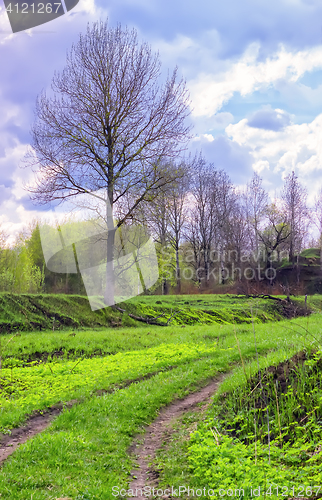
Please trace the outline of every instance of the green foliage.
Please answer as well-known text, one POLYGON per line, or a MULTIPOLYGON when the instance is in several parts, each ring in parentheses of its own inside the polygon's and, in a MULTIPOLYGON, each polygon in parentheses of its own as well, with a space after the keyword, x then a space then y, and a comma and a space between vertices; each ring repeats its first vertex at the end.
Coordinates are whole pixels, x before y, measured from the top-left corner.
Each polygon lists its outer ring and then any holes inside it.
POLYGON ((301 257, 304 257, 308 259, 315 259, 319 260, 320 258, 320 248, 310 248, 302 251, 300 254, 301 257))
POLYGON ((159 277, 157 281, 150 290, 149 293, 153 293, 156 289, 161 289, 162 282, 166 280, 168 283, 168 285, 174 287, 176 284, 176 278, 175 274, 176 268, 176 262, 175 251, 171 245, 166 246, 157 243, 155 246, 156 250, 157 257, 159 270, 159 277))
POLYGON ((244 490, 244 494, 237 495, 246 498, 253 498, 252 490, 260 488, 262 495, 266 494, 272 498, 278 498, 278 489, 280 497, 283 491, 290 494, 294 485, 299 492, 301 486, 308 487, 320 484, 322 476, 321 452, 304 468, 301 462, 302 453, 307 454, 308 450, 298 440, 296 450, 280 449, 276 442, 271 442, 270 453, 270 463, 268 459, 268 448, 261 443, 253 444, 247 445, 226 435, 220 435, 215 440, 213 431, 203 429, 192 434, 189 450, 190 454, 189 459, 196 480, 198 480, 199 487, 204 487, 214 490, 214 494, 205 498, 215 498, 220 495, 219 490, 240 489, 244 490), (288 462, 291 467, 284 466, 288 462), (270 488, 271 494, 267 493, 270 488))
POLYGON ((99 389, 107 390, 115 384, 119 384, 126 380, 133 380, 151 373, 189 362, 193 359, 216 355, 216 348, 201 344, 167 344, 145 350, 121 353, 111 356, 93 359, 82 359, 77 362, 41 363, 23 368, 16 367, 13 374, 10 368, 2 369, 0 377, 1 388, 0 401, 1 410, 0 419, 0 431, 5 428, 16 426, 27 413, 45 408, 61 401, 66 401, 89 394, 99 389))
POLYGON ((33 257, 35 257, 33 248, 27 246, 19 239, 14 249, 8 249, 0 250, 0 291, 8 291, 16 293, 38 293, 42 291, 44 283, 44 266, 40 267, 34 263, 33 257))
POLYGON ((31 256, 26 247, 22 247, 17 255, 17 259, 13 275, 14 277, 14 283, 13 292, 20 293, 38 293, 42 291, 44 279, 44 273, 35 265, 33 263, 31 256))
POLYGON ((24 500, 32 496, 41 500, 68 497, 75 499, 89 498, 93 500, 113 500, 112 486, 128 487, 133 465, 132 459, 128 454, 128 449, 135 435, 144 432, 144 428, 157 416, 159 408, 169 403, 176 397, 182 397, 190 391, 196 388, 219 370, 228 369, 228 358, 218 360, 215 367, 211 357, 189 362, 168 372, 161 371, 150 379, 139 382, 100 397, 92 397, 68 410, 64 411, 47 430, 25 443, 3 465, 0 480, 0 493, 16 500, 24 500))
MULTIPOLYGON (((37 315, 49 317, 50 330, 21 332, 16 337, 1 335, 3 368, 0 372, 0 423, 3 433, 10 433, 10 429, 24 421, 28 415, 53 405, 77 399, 78 403, 69 410, 65 409, 49 429, 22 445, 3 465, 0 480, 0 494, 20 500, 32 497, 42 499, 69 498, 113 499, 111 487, 116 484, 127 488, 131 478, 132 460, 127 451, 134 436, 155 418, 161 407, 177 397, 181 397, 221 371, 225 371, 240 362, 240 353, 245 361, 248 380, 256 374, 257 366, 246 362, 255 358, 252 325, 212 322, 208 324, 197 324, 198 313, 202 311, 206 317, 213 317, 208 312, 231 313, 231 318, 239 314, 241 318, 248 318, 249 306, 252 302, 256 321, 256 309, 252 300, 235 297, 212 296, 181 297, 147 297, 140 303, 138 297, 128 302, 124 322, 131 320, 131 311, 148 316, 163 313, 168 319, 172 311, 184 308, 182 314, 197 321, 189 326, 171 321, 168 327, 145 325, 95 330, 52 330, 54 312, 58 324, 68 325, 68 318, 79 325, 80 321, 91 321, 94 314, 101 322, 113 320, 121 326, 122 315, 108 308, 91 313, 86 298, 69 296, 6 295, 3 305, 3 314, 15 318, 19 310, 26 312, 25 321, 31 323, 37 315), (235 332, 239 343, 237 348, 235 332)), ((257 345, 262 368, 291 357, 302 345, 308 318, 300 318, 295 321, 260 322, 256 325, 257 345)), ((190 465, 199 467, 202 476, 203 459, 218 457, 207 440, 215 440, 209 426, 214 427, 210 414, 209 423, 201 423, 194 442, 186 445, 195 446, 198 457, 195 462, 192 447, 190 465)), ((235 457, 233 453, 235 437, 227 436, 231 441, 223 441, 232 468, 238 472, 238 455, 245 465, 250 460, 251 448, 241 440, 235 457)), ((262 462, 261 473, 266 473, 267 445, 263 436, 262 442, 258 442, 257 455, 258 465, 262 462)), ((237 369, 234 376, 222 386, 227 393, 230 385, 243 387, 244 374, 237 369)), ((310 331, 317 339, 320 334, 321 314, 310 316, 310 331)), ((287 455, 289 463, 287 471, 302 470, 290 446, 287 455)), ((223 465, 218 458, 221 467, 215 469, 211 465, 207 484, 223 465)), ((280 450, 277 446, 270 456, 278 463, 280 450)), ((314 459, 310 466, 315 476, 320 463, 314 459)), ((198 487, 202 481, 198 471, 194 479, 198 487)), ((258 315, 267 314, 264 310, 258 310, 258 315)), ((307 452, 303 441, 301 451, 307 452)))
MULTIPOLYGON (((207 418, 193 435, 189 447, 189 458, 195 480, 199 485, 214 489, 218 496, 218 488, 243 488, 245 492, 244 498, 252 498, 251 489, 255 484, 263 493, 272 485, 272 498, 278 498, 276 487, 284 486, 284 494, 290 493, 293 485, 298 493, 304 484, 304 489, 321 483, 322 475, 322 454, 320 444, 322 413, 322 388, 320 383, 322 364, 322 352, 313 348, 321 335, 320 330, 318 336, 311 329, 306 334, 308 346, 305 351, 292 357, 275 353, 270 354, 265 360, 261 357, 261 379, 254 362, 245 369, 250 374, 246 381, 240 369, 221 388, 214 401, 207 418), (268 435, 266 412, 268 412, 270 430, 268 435)), ((302 325, 293 324, 298 329, 302 325)))
MULTIPOLYGON (((87 297, 76 295, 52 294, 20 294, 0 293, 0 331, 28 330, 53 328, 54 320, 54 329, 70 327, 86 327, 113 325, 136 326, 143 324, 127 316, 131 314, 140 317, 153 319, 159 316, 157 321, 163 326, 169 321, 171 325, 177 325, 246 323, 251 324, 252 318, 249 305, 255 301, 244 296, 218 295, 168 296, 162 298, 162 304, 157 304, 161 296, 139 296, 119 305, 127 311, 125 315, 110 307, 103 308, 96 311, 91 311, 87 297)), ((256 314, 254 320, 257 323, 283 319, 284 309, 277 303, 261 299, 256 299, 256 314)), ((321 305, 321 299, 316 298, 316 304, 321 305)), ((303 302, 303 298, 300 298, 299 305, 303 302)))

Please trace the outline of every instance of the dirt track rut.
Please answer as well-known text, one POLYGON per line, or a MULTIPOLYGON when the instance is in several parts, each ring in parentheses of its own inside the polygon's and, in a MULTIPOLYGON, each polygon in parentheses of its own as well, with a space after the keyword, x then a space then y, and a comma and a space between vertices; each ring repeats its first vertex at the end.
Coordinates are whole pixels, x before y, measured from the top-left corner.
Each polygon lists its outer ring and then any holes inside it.
MULTIPOLYGON (((149 463, 155 459, 156 451, 161 448, 165 438, 169 438, 169 424, 180 417, 185 413, 195 408, 200 403, 208 400, 217 390, 225 375, 220 375, 204 387, 190 394, 183 399, 177 400, 161 410, 158 417, 151 425, 147 427, 143 444, 139 445, 137 440, 131 448, 131 452, 137 456, 137 468, 132 471, 132 475, 136 478, 132 482, 129 487, 133 492, 142 489, 146 486, 158 487, 158 475, 156 471, 149 467, 149 463)), ((133 498, 142 498, 140 495, 133 498)))

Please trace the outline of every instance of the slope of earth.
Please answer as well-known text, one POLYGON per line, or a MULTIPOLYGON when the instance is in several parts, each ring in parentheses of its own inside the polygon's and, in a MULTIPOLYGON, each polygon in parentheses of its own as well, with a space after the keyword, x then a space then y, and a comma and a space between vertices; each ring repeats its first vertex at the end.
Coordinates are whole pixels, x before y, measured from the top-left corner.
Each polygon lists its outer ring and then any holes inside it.
POLYGON ((304 307, 303 296, 293 300, 293 305, 288 305, 286 309, 277 301, 258 298, 255 302, 246 296, 216 295, 171 296, 164 297, 152 296, 140 296, 123 303, 117 304, 117 308, 107 307, 94 311, 91 310, 87 297, 74 295, 54 294, 41 295, 0 293, 0 332, 9 332, 51 329, 53 331, 64 328, 135 326, 152 323, 162 326, 173 325, 228 323, 252 323, 252 304, 255 311, 253 315, 256 322, 276 321, 284 318, 305 315, 307 311, 304 307))
POLYGON ((321 294, 322 290, 322 283, 321 250, 318 248, 310 248, 302 251, 298 258, 293 264, 285 260, 277 269, 276 277, 279 282, 284 284, 285 287, 290 287, 290 289, 301 289, 302 293, 313 294, 321 294))
POLYGON ((294 355, 280 360, 273 356, 266 359, 261 358, 258 366, 246 367, 244 374, 240 369, 230 381, 227 379, 218 392, 207 416, 192 435, 187 453, 195 484, 199 487, 213 490, 213 494, 218 496, 218 487, 223 486, 226 490, 238 488, 246 500, 253 497, 252 488, 271 498, 282 496, 289 498, 322 498, 322 458, 321 440, 322 398, 321 376, 322 364, 321 338, 313 335, 311 329, 307 327, 307 338, 314 342, 307 342, 305 348, 294 355))

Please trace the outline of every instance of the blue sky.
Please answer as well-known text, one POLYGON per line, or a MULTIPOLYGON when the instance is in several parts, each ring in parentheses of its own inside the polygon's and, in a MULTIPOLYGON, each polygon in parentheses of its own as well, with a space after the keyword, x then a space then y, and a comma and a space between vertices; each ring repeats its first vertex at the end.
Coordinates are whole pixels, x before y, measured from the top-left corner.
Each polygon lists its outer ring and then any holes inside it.
POLYGON ((253 171, 259 172, 266 188, 272 196, 277 195, 285 176, 294 170, 308 190, 311 203, 322 182, 322 2, 318 0, 227 0, 223 2, 211 0, 162 0, 83 0, 68 14, 46 24, 24 32, 12 34, 2 0, 0 2, 0 225, 12 238, 35 217, 50 218, 53 214, 31 204, 22 183, 32 180, 34 174, 30 169, 20 168, 30 140, 29 130, 33 120, 36 96, 44 89, 49 88, 55 70, 60 70, 64 67, 67 51, 89 22, 108 17, 111 27, 119 23, 138 29, 140 40, 149 42, 154 50, 159 52, 164 71, 178 66, 179 74, 186 79, 192 102, 193 139, 190 145, 192 151, 201 151, 216 167, 225 169, 237 185, 244 186, 249 180, 253 171))

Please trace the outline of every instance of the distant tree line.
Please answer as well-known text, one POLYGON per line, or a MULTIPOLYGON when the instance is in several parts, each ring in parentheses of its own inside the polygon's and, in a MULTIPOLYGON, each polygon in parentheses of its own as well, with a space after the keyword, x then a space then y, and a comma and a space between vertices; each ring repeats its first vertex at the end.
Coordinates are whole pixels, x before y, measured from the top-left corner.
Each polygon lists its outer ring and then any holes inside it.
MULTIPOLYGON (((285 177, 283 186, 277 198, 271 200, 263 187, 262 178, 255 172, 243 190, 234 186, 227 172, 207 162, 201 154, 180 163, 167 165, 167 169, 176 169, 176 180, 160 189, 158 195, 140 205, 125 225, 142 224, 148 228, 154 239, 158 255, 160 278, 151 291, 166 294, 172 289, 175 293, 189 292, 194 288, 211 291, 212 287, 246 281, 273 283, 276 275, 275 270, 284 263, 290 263, 295 271, 299 269, 299 255, 306 246, 320 248, 322 269, 322 188, 316 198, 314 207, 308 207, 306 190, 294 172, 285 177), (314 238, 310 232, 315 226, 318 236, 314 238)), ((19 293, 69 293, 86 294, 80 273, 58 274, 48 270, 43 257, 40 234, 41 221, 35 221, 17 237, 15 243, 9 247, 6 243, 6 236, 2 230, 0 238, 0 290, 19 293)), ((117 213, 123 211, 121 205, 115 210, 117 220, 117 213)), ((75 219, 71 224, 80 224, 75 219)))
POLYGON ((322 189, 317 198, 314 207, 309 208, 307 204, 307 192, 294 172, 286 176, 281 192, 275 199, 270 199, 263 186, 261 177, 255 172, 244 189, 238 189, 232 182, 227 172, 207 162, 201 154, 181 165, 183 174, 170 189, 164 189, 150 206, 144 205, 139 217, 150 227, 157 244, 160 257, 160 286, 164 294, 168 293, 169 286, 175 286, 177 293, 181 292, 183 283, 189 281, 202 290, 218 285, 232 284, 238 281, 264 281, 271 284, 275 281, 277 267, 288 262, 298 270, 300 253, 305 246, 322 248, 322 189), (313 238, 309 231, 315 225, 320 232, 318 238, 313 238))

